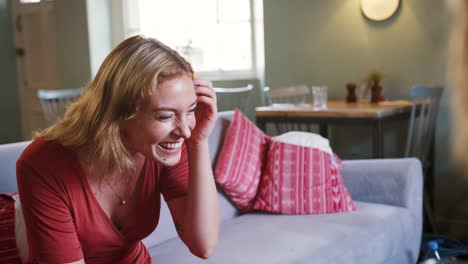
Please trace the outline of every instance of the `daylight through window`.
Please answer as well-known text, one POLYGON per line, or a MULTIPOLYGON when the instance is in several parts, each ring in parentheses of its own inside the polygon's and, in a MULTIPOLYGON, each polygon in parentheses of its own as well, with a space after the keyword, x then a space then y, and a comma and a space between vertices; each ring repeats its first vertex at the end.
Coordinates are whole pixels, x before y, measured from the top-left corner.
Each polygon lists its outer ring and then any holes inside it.
POLYGON ((253 42, 253 22, 251 0, 201 0, 197 1, 189 0, 139 0, 137 15, 138 32, 131 33, 140 33, 160 40, 176 50, 190 61, 195 69, 199 72, 217 73, 236 72, 254 72, 255 46, 253 42))

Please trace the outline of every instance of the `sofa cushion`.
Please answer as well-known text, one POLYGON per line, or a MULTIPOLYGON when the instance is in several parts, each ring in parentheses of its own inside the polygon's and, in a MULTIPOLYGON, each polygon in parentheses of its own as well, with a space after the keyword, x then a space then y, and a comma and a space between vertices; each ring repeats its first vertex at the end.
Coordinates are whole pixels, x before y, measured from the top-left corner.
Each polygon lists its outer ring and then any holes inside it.
POLYGON ((216 180, 230 199, 240 210, 245 211, 249 210, 257 193, 257 189, 262 171, 262 167, 270 138, 245 117, 240 111, 236 110, 230 126, 226 134, 223 146, 217 161, 215 170, 216 180))
POLYGON ((327 139, 312 133, 291 132, 272 139, 266 135, 244 116, 240 111, 236 110, 231 125, 228 130, 224 142, 215 170, 216 180, 235 205, 243 212, 247 212, 253 209, 285 214, 311 214, 341 212, 356 210, 353 202, 342 181, 339 171, 343 165, 337 156, 332 152, 327 139))
POLYGON ((14 193, 7 194, 0 194, 0 263, 21 263, 19 253, 16 242, 15 231, 15 201, 13 197, 14 193))
POLYGON ((410 252, 412 244, 411 238, 414 226, 412 216, 408 210, 400 207, 362 202, 356 202, 357 211, 344 214, 301 215, 285 215, 247 214, 227 221, 222 224, 218 248, 208 260, 199 259, 191 254, 183 243, 176 239, 171 240, 149 249, 155 263, 164 264, 168 263, 188 264, 205 263, 241 264, 254 263, 345 263, 351 264, 372 263, 382 263, 403 252, 410 252))
MULTIPOLYGON (((169 208, 168 207, 162 196, 161 197, 161 206, 158 225, 156 229, 147 237, 142 241, 148 248, 152 247, 158 244, 173 238, 178 237, 169 208)), ((218 196, 220 207, 220 212, 221 220, 224 221, 233 218, 237 216, 237 211, 233 205, 230 202, 223 194, 218 192, 218 196)))
POLYGON ((254 209, 283 214, 314 214, 331 213, 352 211, 356 208, 341 178, 340 171, 344 166, 340 159, 332 152, 327 140, 316 134, 303 132, 292 132, 273 138, 268 154, 267 164, 261 178, 259 189, 254 205, 254 209))
POLYGON ((334 155, 329 143, 329 140, 325 138, 318 134, 308 132, 298 131, 292 131, 273 137, 273 141, 277 142, 281 142, 306 147, 315 148, 323 151, 329 153, 327 154, 334 155))

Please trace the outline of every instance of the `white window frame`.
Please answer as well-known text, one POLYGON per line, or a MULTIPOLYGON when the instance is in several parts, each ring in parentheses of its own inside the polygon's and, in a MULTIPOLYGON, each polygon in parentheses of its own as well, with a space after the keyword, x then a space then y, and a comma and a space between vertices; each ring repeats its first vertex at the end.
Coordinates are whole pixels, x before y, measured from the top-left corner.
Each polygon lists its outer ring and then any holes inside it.
MULTIPOLYGON (((263 0, 249 0, 250 8, 251 44, 251 70, 233 71, 225 71, 221 70, 217 71, 206 71, 196 72, 203 78, 207 78, 213 80, 251 79, 256 78, 263 80, 264 72, 263 17, 263 0)), ((140 32, 139 18, 139 11, 136 3, 132 0, 111 0, 112 16, 112 24, 113 46, 115 46, 123 40, 140 32)))

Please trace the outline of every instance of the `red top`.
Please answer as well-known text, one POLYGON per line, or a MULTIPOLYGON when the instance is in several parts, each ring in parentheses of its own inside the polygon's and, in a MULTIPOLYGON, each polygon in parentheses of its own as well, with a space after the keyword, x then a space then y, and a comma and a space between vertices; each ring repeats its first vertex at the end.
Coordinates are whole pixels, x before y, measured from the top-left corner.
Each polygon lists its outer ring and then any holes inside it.
POLYGON ((136 207, 122 230, 118 230, 103 210, 97 201, 88 183, 75 153, 57 143, 36 139, 23 153, 17 163, 17 177, 20 197, 26 225, 30 254, 30 260, 52 263, 65 263, 77 261, 84 258, 86 264, 115 263, 152 263, 150 255, 141 240, 151 234, 158 224, 160 209, 160 194, 162 193, 166 201, 186 195, 188 188, 188 165, 186 148, 183 147, 182 158, 176 166, 166 167, 147 159, 144 168, 145 172, 141 191, 136 198, 136 207))

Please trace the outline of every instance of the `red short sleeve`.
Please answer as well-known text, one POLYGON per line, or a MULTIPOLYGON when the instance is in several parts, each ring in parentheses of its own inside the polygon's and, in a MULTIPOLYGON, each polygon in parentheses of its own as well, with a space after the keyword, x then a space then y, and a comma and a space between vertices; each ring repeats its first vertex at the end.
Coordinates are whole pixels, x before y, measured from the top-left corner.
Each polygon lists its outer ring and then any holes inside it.
POLYGON ((165 200, 169 201, 186 195, 188 191, 188 179, 189 175, 188 158, 186 146, 184 142, 182 149, 181 157, 179 162, 173 166, 163 166, 161 171, 160 180, 160 190, 163 195, 165 200))
MULTIPOLYGON (((51 263, 67 263, 77 261, 83 258, 80 241, 78 239, 72 217, 64 195, 61 190, 60 185, 52 174, 53 170, 38 170, 32 167, 22 160, 17 161, 17 176, 19 191, 26 227, 30 252, 30 257, 34 260, 51 263)), ((47 167, 53 167, 54 165, 49 163, 47 167)))

